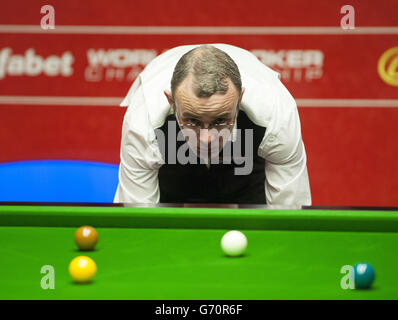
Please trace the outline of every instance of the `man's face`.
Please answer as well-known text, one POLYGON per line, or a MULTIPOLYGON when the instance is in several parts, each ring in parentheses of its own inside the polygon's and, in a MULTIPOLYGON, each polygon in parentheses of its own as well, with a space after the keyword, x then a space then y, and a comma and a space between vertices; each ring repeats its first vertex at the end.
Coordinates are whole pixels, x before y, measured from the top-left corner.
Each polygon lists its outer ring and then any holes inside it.
POLYGON ((166 96, 175 113, 184 134, 187 138, 185 129, 192 129, 189 136, 188 143, 193 151, 199 156, 206 156, 209 158, 213 158, 219 154, 231 133, 237 114, 239 106, 244 90, 240 96, 238 91, 229 78, 228 80, 228 91, 224 94, 213 94, 212 96, 204 98, 198 98, 192 90, 192 76, 188 76, 176 90, 174 102, 169 92, 165 91, 166 96), (196 144, 191 141, 193 132, 195 130, 196 144))

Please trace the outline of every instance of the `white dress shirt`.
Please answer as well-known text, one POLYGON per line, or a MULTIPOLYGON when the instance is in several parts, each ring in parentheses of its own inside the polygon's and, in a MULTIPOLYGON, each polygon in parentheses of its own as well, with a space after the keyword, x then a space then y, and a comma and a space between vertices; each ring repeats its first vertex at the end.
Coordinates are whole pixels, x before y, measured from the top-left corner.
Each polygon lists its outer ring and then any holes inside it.
MULTIPOLYGON (((241 73, 242 85, 245 89, 242 100, 241 108, 253 123, 266 128, 264 137, 257 151, 259 156, 265 159, 265 193, 267 204, 272 205, 311 205, 311 195, 306 162, 306 153, 302 139, 299 115, 295 101, 291 95, 279 79, 279 74, 263 64, 250 52, 234 46, 223 44, 212 44, 227 53, 236 63, 241 73)), ((170 83, 175 66, 182 55, 199 45, 191 45, 173 48, 158 56, 148 64, 132 85, 127 95, 120 106, 128 106, 123 122, 119 174, 119 182, 115 196, 114 202, 134 203, 158 203, 160 196, 158 177, 158 170, 164 163, 156 138, 155 130, 163 125, 167 116, 173 112, 164 94, 164 90, 170 90, 170 83)))

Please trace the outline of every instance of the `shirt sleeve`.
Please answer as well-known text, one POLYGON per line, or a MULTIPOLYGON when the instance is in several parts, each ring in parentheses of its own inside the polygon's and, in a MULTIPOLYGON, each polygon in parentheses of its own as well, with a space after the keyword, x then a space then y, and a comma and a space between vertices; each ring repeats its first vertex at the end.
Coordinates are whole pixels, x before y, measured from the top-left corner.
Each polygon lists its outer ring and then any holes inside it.
POLYGON ((267 130, 259 149, 259 155, 265 159, 265 192, 267 204, 272 205, 311 205, 311 196, 309 180, 307 168, 307 158, 304 144, 302 139, 300 121, 296 103, 287 90, 283 87, 282 93, 276 100, 276 104, 273 118, 273 122, 267 130))
MULTIPOLYGON (((113 202, 134 203, 158 203, 160 196, 158 181, 158 170, 163 163, 161 155, 157 146, 154 130, 152 128, 142 90, 142 86, 139 83, 134 85, 131 92, 129 92, 128 99, 123 102, 128 104, 128 108, 125 115, 123 123, 121 145, 119 173, 119 182, 113 202)), ((141 80, 137 78, 138 83, 141 80)))

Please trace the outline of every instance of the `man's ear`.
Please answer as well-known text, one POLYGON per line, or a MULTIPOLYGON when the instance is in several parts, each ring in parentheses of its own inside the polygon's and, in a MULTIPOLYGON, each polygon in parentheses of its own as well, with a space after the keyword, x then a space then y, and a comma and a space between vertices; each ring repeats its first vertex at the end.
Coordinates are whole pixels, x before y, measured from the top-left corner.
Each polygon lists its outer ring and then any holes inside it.
POLYGON ((174 100, 173 100, 171 92, 167 90, 164 90, 164 93, 168 101, 170 106, 171 106, 173 110, 173 112, 175 107, 174 104, 174 100))
POLYGON ((242 87, 241 93, 239 101, 239 106, 241 104, 242 98, 245 91, 245 89, 246 88, 242 87))
POLYGON ((238 108, 240 108, 241 103, 243 95, 245 91, 245 88, 242 87, 242 88, 238 104, 238 108))

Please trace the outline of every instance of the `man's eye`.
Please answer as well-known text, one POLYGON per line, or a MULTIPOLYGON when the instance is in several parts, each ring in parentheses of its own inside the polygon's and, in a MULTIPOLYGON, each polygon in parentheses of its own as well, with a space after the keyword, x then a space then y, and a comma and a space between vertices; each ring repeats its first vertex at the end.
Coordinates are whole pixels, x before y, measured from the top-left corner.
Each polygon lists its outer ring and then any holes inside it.
POLYGON ((219 124, 217 125, 221 124, 225 124, 226 123, 226 119, 222 118, 217 119, 214 123, 215 124, 219 124))
POLYGON ((199 121, 196 119, 188 119, 187 122, 192 124, 195 125, 200 125, 200 121, 199 121))

